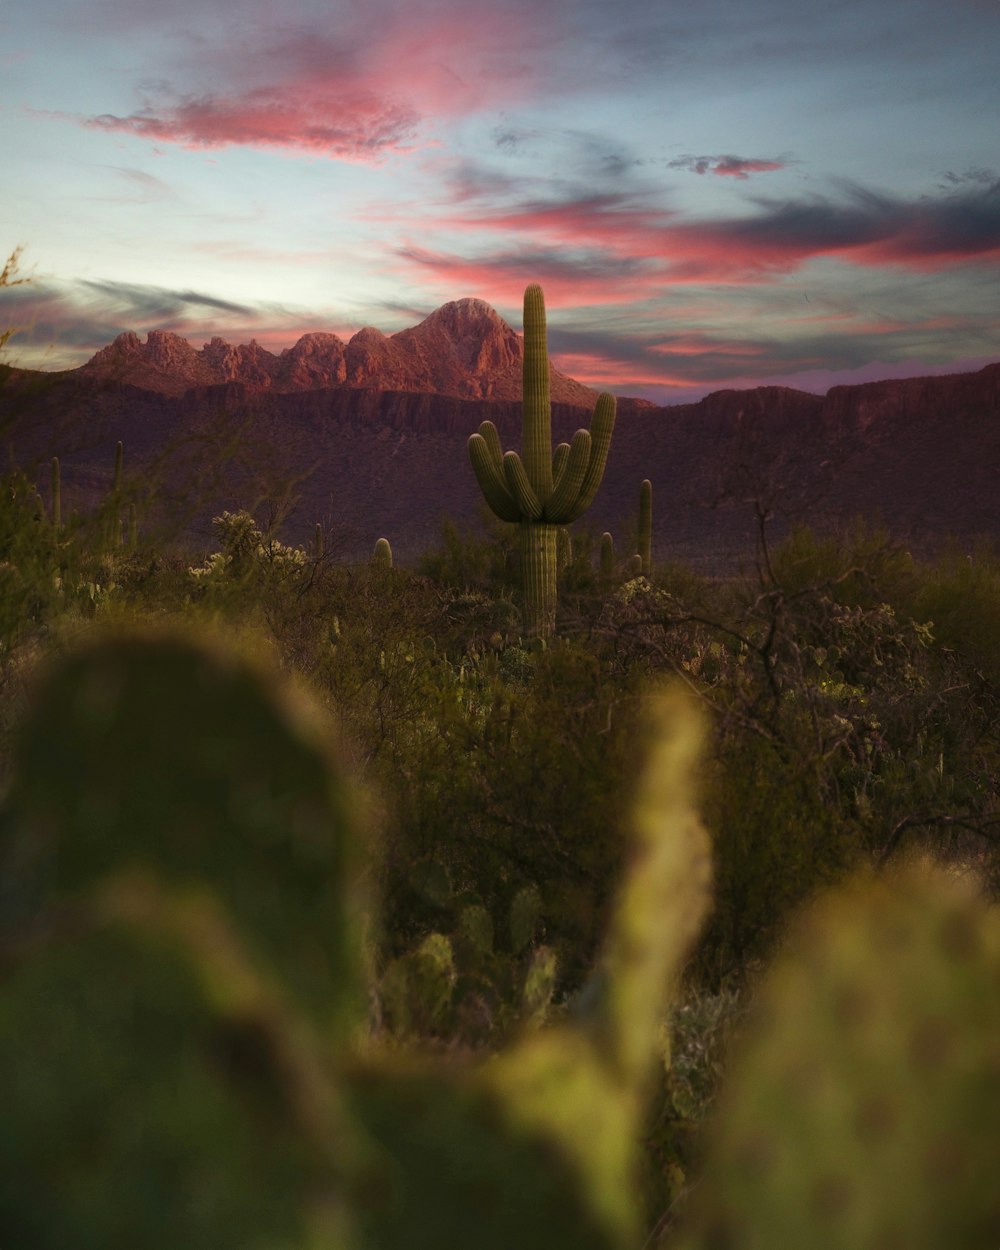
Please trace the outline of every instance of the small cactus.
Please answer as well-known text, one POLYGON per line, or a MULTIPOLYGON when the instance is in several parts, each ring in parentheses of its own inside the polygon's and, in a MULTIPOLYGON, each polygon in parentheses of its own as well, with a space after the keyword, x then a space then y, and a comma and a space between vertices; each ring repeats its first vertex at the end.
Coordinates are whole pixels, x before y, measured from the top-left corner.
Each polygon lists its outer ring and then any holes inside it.
POLYGON ((314 545, 313 551, 314 559, 318 561, 323 559, 324 553, 324 536, 322 524, 317 522, 315 526, 314 545))
POLYGON ((612 534, 606 531, 601 535, 600 544, 600 572, 602 580, 610 581, 614 573, 615 558, 614 541, 612 534))
POLYGON ((107 518, 106 544, 109 550, 122 545, 122 518, 121 513, 123 474, 123 465, 124 447, 120 439, 116 444, 115 461, 112 489, 106 502, 107 518))
POLYGON ((393 559, 391 547, 389 541, 385 537, 381 537, 377 540, 372 554, 371 563, 373 568, 390 569, 393 567, 393 559))
POLYGON ((61 481, 60 462, 58 457, 53 457, 51 464, 51 522, 54 531, 58 534, 61 529, 61 481))
POLYGON ((638 531, 638 553, 640 560, 640 573, 648 579, 652 577, 652 485, 650 479, 644 479, 640 487, 638 531))
MULTIPOLYGON (((634 806, 635 859, 616 906, 604 961, 590 1010, 574 1023, 531 1030, 523 1039, 474 1070, 374 1055, 354 1077, 351 1094, 362 1123, 390 1160, 378 1200, 358 1212, 360 1226, 371 1245, 429 1250, 445 1245, 474 1244, 482 1250, 505 1250, 512 1245, 538 1250, 620 1250, 641 1245, 636 1170, 646 1085, 657 1064, 660 1021, 707 904, 710 869, 708 840, 693 811, 691 777, 702 735, 693 709, 672 695, 654 699, 654 742, 634 806)), ((544 1014, 555 981, 553 955, 539 947, 526 971, 522 1002, 529 1026, 544 1014)), ((526 933, 535 903, 526 895, 518 901, 511 927, 526 933)))

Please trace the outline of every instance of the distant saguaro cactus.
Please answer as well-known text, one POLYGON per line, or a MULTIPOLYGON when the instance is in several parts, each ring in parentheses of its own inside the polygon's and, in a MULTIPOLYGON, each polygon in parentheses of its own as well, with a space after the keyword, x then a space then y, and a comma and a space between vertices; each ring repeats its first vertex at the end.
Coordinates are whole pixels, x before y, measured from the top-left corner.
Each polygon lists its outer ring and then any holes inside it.
POLYGON ((613 576, 615 555, 614 548, 614 539, 610 532, 605 531, 601 536, 600 545, 600 571, 602 579, 609 580, 613 576))
POLYGON ((486 420, 469 440, 470 460, 487 503, 501 520, 518 524, 524 631, 529 635, 550 636, 556 627, 557 531, 581 515, 591 503, 602 480, 615 421, 616 401, 609 393, 599 396, 590 430, 577 429, 570 444, 562 443, 551 450, 551 411, 544 299, 541 287, 533 283, 524 293, 523 458, 515 451, 503 452, 496 425, 486 420))
POLYGON ((121 546, 122 541, 122 522, 121 513, 124 443, 120 440, 116 443, 115 463, 112 489, 108 502, 107 545, 111 549, 121 546))
POLYGON ((389 569, 393 567, 393 558, 390 542, 384 537, 380 537, 376 542, 371 559, 372 566, 382 568, 389 569))
POLYGON ((652 571, 651 541, 652 535, 652 485, 650 479, 643 479, 640 488, 638 534, 638 553, 641 563, 641 574, 647 578, 651 577, 652 571))
POLYGON ((61 528, 61 480, 60 463, 58 457, 53 457, 51 464, 51 520, 54 531, 58 532, 61 528))

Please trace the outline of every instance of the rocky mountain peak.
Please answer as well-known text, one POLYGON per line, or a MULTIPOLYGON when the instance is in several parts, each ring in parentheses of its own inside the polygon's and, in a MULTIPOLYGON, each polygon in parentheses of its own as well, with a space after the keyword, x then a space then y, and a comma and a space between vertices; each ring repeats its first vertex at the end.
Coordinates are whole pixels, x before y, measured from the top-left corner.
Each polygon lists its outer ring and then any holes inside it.
MULTIPOLYGON (((346 345, 334 333, 312 332, 301 337, 295 345, 275 355, 253 340, 237 347, 216 335, 197 352, 188 341, 169 331, 151 330, 144 345, 132 331, 121 334, 82 367, 84 373, 109 376, 158 393, 179 394, 192 387, 237 382, 256 390, 274 390, 282 393, 344 386, 386 391, 417 392, 478 399, 520 400, 523 348, 521 339, 487 302, 477 298, 464 298, 444 304, 417 325, 389 336, 371 325, 359 330, 346 345)), ((592 407, 597 393, 555 371, 551 371, 553 401, 592 407)))
POLYGON ((161 330, 151 330, 147 335, 147 339, 143 355, 148 362, 157 367, 168 369, 188 365, 198 360, 198 354, 189 342, 173 332, 161 330))

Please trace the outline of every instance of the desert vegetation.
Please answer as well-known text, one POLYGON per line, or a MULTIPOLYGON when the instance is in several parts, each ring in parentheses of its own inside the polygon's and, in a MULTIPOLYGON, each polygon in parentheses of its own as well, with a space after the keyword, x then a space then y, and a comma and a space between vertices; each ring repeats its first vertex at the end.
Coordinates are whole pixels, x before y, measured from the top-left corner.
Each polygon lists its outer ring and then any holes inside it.
POLYGON ((772 546, 764 525, 743 575, 709 580, 649 549, 650 486, 638 487, 637 547, 580 530, 555 564, 558 595, 523 619, 518 544, 509 526, 485 514, 479 533, 445 525, 439 543, 410 568, 393 561, 387 539, 361 564, 336 559, 333 534, 296 547, 244 509, 217 516, 209 549, 165 547, 132 507, 126 447, 118 450, 105 502, 86 515, 62 515, 58 461, 43 500, 33 475, 11 466, 0 488, 0 1059, 6 1085, 0 1142, 0 1223, 12 1247, 311 1247, 996 1246, 1000 1004, 1000 560, 988 550, 918 564, 885 533, 862 525, 834 536, 801 529, 772 546))

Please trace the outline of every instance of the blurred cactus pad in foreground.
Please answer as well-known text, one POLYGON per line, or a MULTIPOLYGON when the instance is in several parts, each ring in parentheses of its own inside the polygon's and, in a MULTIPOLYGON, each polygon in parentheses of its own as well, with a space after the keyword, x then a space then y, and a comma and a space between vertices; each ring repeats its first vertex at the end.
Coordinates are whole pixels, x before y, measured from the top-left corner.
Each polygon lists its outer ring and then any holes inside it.
MULTIPOLYGON (((385 970, 375 957, 381 871, 369 809, 314 697, 277 676, 264 659, 200 632, 135 627, 89 630, 42 665, 14 739, 12 768, 0 817, 0 1244, 6 1250, 371 1250, 559 1248, 611 1250, 652 1246, 642 1179, 654 1104, 672 1071, 664 1024, 678 996, 686 960, 711 908, 711 846, 698 814, 704 728, 692 700, 651 686, 628 795, 630 845, 591 976, 571 1001, 552 1004, 552 960, 539 946, 517 985, 521 1024, 490 1050, 412 1046, 380 1025, 384 1002, 431 1019, 460 982, 501 964, 515 982, 536 906, 530 890, 517 895, 501 957, 500 922, 428 866, 426 892, 462 916, 453 936, 430 935, 385 970)), ((762 980, 724 1079, 693 1194, 659 1245, 777 1249, 998 1247, 1000 1235, 1000 922, 997 914, 941 870, 915 861, 902 870, 857 880, 804 910, 762 980)), ((684 1180, 666 1141, 664 1173, 684 1180)))

